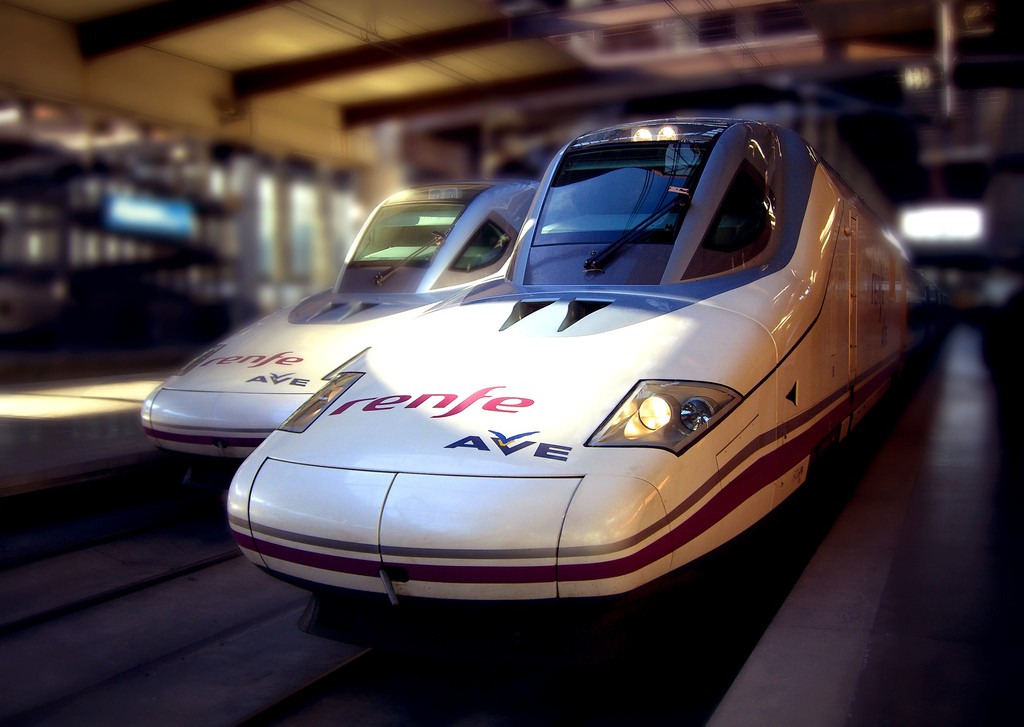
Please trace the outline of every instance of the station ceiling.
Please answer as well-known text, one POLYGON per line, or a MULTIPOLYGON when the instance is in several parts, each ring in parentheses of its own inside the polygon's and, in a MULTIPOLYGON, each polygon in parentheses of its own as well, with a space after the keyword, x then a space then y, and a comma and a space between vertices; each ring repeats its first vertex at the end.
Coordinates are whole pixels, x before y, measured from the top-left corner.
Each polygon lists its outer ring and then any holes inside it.
MULTIPOLYGON (((46 33, 37 59, 56 68, 48 77, 21 55, 0 79, 9 89, 82 103, 230 135, 243 133, 304 152, 370 163, 359 151, 360 132, 392 119, 435 134, 455 136, 490 119, 513 117, 519 124, 541 126, 588 109, 610 108, 624 115, 663 115, 690 108, 705 111, 784 104, 837 119, 849 141, 888 184, 886 194, 896 201, 927 195, 933 174, 921 165, 930 153, 941 165, 991 165, 993 150, 976 151, 988 132, 985 89, 1018 85, 1022 61, 1011 36, 1013 0, 586 0, 116 0, 9 0, 0 9, 28 32, 46 33)), ((984 185, 984 172, 957 175, 967 197, 984 185)))

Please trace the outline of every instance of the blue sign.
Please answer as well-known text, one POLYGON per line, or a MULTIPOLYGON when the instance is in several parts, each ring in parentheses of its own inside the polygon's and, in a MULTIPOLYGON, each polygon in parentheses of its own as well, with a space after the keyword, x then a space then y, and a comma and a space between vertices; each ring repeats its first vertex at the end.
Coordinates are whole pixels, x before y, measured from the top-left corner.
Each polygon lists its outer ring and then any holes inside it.
POLYGON ((120 195, 111 195, 105 199, 103 220, 106 228, 112 231, 134 234, 144 234, 180 238, 191 238, 195 232, 196 226, 195 212, 191 203, 181 200, 149 198, 120 195))

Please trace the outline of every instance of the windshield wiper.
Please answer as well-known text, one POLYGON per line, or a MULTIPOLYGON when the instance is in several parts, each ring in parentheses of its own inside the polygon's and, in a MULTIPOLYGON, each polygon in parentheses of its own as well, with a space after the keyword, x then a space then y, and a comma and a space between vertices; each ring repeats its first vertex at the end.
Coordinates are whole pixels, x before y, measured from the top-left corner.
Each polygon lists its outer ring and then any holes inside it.
POLYGON ((437 247, 446 240, 447 232, 432 231, 432 240, 416 250, 403 259, 397 262, 387 269, 377 274, 374 279, 375 285, 381 285, 399 269, 407 264, 412 260, 431 247, 437 247))
POLYGON ((669 191, 680 196, 671 197, 649 215, 624 232, 616 239, 600 251, 593 254, 584 261, 583 267, 585 271, 604 273, 604 264, 613 260, 624 247, 640 239, 645 231, 656 221, 665 215, 677 204, 684 208, 689 204, 689 190, 669 187, 669 191))

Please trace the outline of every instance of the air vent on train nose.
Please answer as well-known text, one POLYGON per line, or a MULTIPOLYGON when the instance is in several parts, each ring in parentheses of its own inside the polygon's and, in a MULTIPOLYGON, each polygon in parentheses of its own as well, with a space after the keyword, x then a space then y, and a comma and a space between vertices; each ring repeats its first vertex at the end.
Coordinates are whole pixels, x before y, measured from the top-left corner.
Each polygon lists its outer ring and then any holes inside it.
POLYGON ((377 303, 365 302, 358 302, 334 303, 332 302, 319 311, 314 315, 308 318, 307 322, 340 322, 356 314, 372 308, 376 307, 377 303))
POLYGON ((574 299, 569 303, 566 315, 558 329, 560 332, 565 330, 585 317, 609 305, 610 301, 603 301, 574 299))
POLYGON ((546 307, 555 301, 551 300, 541 301, 529 301, 521 300, 515 304, 511 313, 499 330, 503 331, 522 320, 528 316, 546 307))

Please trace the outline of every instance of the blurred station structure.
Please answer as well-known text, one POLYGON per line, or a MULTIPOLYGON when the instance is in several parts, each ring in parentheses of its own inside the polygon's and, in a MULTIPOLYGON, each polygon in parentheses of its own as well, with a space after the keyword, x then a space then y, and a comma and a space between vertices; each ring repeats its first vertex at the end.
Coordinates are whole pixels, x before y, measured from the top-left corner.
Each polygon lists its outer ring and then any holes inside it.
POLYGON ((686 115, 750 117, 779 122, 798 129, 906 239, 921 266, 930 269, 962 308, 998 305, 1017 287, 1024 238, 1019 197, 1024 188, 1023 56, 1015 37, 1017 5, 1010 0, 418 0, 74 0, 5 0, 0 7, 0 333, 10 346, 138 347, 200 344, 263 314, 330 286, 359 225, 377 202, 407 184, 481 177, 539 177, 555 150, 581 130, 636 119, 686 115))

